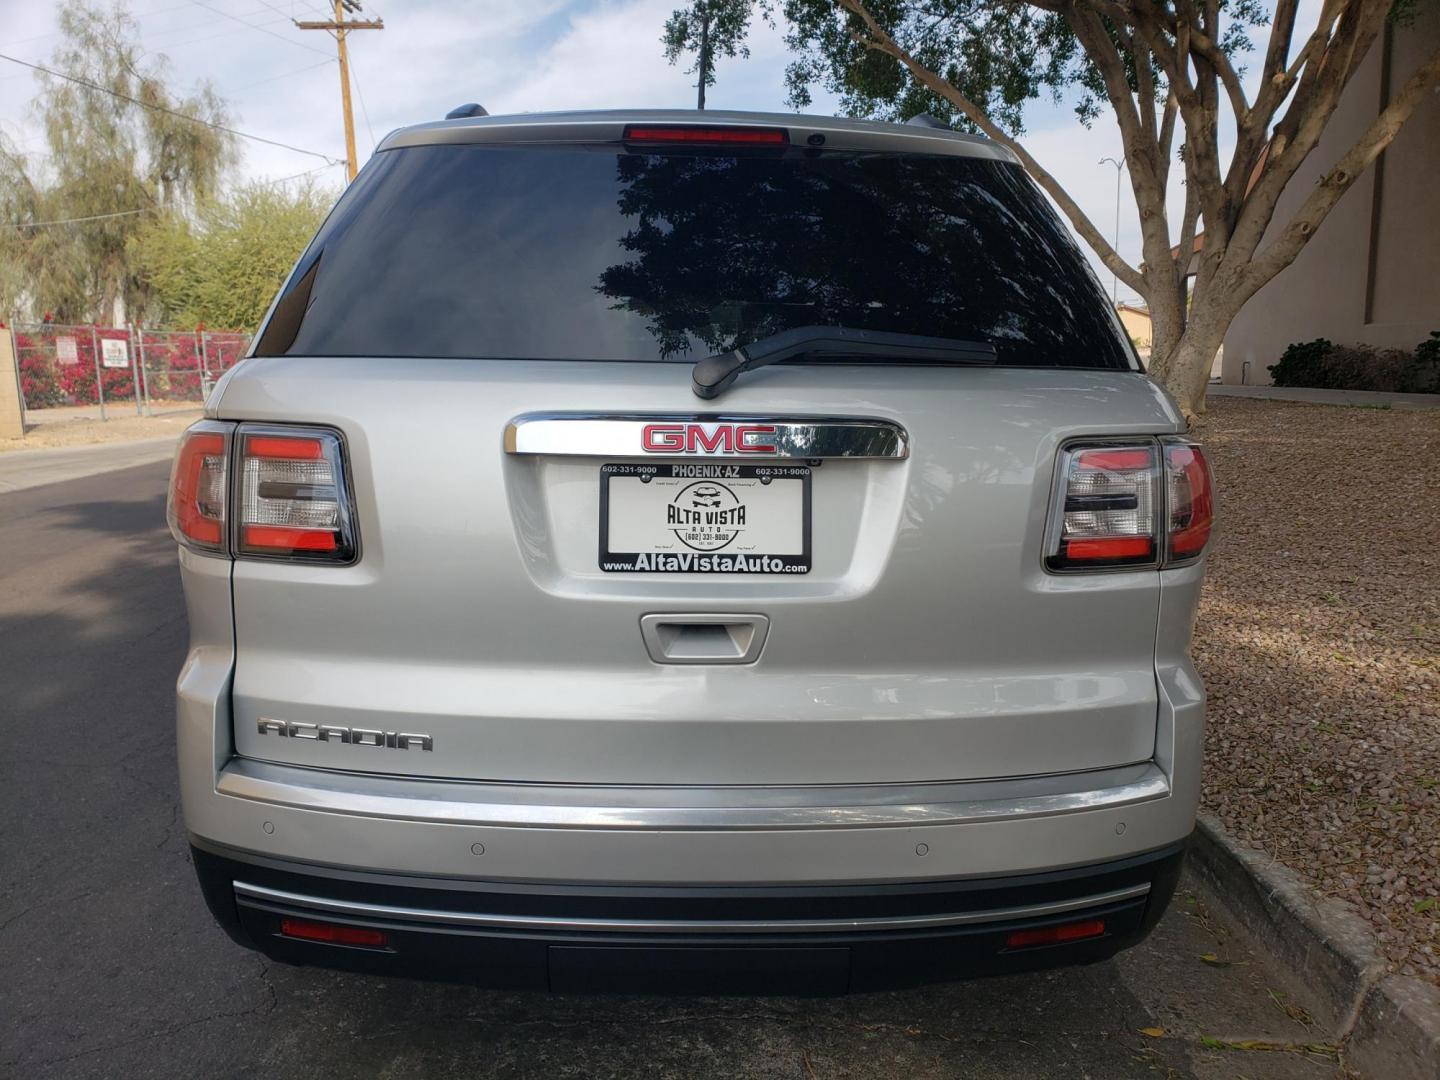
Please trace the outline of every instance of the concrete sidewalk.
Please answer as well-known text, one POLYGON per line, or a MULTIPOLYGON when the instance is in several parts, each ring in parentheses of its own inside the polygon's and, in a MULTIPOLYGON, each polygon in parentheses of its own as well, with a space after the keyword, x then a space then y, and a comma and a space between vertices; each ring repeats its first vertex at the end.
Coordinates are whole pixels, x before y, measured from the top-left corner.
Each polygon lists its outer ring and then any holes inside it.
POLYGON ((1440 394, 1416 394, 1356 391, 1313 388, 1211 384, 1207 391, 1209 395, 1266 400, 1288 401, 1304 403, 1379 408, 1432 409, 1440 408, 1440 394))
POLYGON ((0 454, 0 494, 169 459, 178 440, 178 433, 173 436, 125 442, 50 449, 12 451, 0 454))

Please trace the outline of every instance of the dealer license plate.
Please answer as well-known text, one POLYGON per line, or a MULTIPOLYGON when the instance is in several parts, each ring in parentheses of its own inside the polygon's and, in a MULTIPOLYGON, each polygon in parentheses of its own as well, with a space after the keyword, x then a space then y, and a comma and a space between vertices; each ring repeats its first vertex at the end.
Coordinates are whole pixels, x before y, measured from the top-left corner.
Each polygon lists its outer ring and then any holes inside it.
POLYGON ((600 477, 599 566, 606 572, 721 574, 806 574, 811 568, 810 492, 811 470, 808 466, 759 466, 706 463, 645 464, 603 464, 600 477))

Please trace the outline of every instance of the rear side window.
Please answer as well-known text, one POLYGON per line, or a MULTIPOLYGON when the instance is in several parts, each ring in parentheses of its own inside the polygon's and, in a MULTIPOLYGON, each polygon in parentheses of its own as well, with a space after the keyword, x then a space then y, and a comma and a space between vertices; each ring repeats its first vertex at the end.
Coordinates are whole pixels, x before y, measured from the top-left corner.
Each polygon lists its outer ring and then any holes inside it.
POLYGON ((1001 365, 1129 369, 1130 354, 1094 278, 1048 204, 1016 165, 957 157, 793 151, 784 155, 630 152, 614 145, 565 147, 445 145, 403 148, 379 153, 341 200, 306 254, 256 348, 257 354, 690 362, 795 327, 821 324, 991 342, 1001 365))

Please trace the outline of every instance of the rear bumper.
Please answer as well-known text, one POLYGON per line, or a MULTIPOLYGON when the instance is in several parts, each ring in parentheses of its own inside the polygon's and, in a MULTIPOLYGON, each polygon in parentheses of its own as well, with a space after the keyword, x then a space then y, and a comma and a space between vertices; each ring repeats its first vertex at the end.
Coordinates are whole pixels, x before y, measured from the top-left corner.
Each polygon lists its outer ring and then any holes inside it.
POLYGON ((233 938, 277 960, 357 971, 566 992, 825 993, 871 990, 1101 960, 1140 941, 1161 916, 1178 880, 1184 846, 1175 844, 1129 858, 1045 873, 976 879, 831 886, 698 887, 525 885, 376 874, 294 863, 205 845, 194 848, 194 863, 209 907, 233 938), (281 934, 285 918, 380 930, 386 935, 383 947, 355 947, 299 940, 281 934), (1103 933, 1080 942, 1016 948, 1006 945, 1013 931, 1095 921, 1104 922, 1103 933))

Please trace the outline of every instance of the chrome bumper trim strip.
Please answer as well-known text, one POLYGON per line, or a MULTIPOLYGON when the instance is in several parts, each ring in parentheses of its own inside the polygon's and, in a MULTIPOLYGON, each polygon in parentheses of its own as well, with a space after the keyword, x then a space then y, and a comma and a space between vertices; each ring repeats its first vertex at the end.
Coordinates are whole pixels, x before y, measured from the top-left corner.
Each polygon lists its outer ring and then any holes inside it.
POLYGON ((978 823, 1110 809, 1167 798, 1171 792, 1167 776, 1152 763, 1093 774, 908 786, 889 785, 843 788, 744 789, 588 788, 490 784, 358 775, 233 759, 219 775, 216 790, 220 795, 325 813, 466 825, 560 829, 735 831, 902 827, 978 823), (723 805, 718 800, 749 799, 745 805, 723 805))
POLYGON ((251 901, 357 918, 501 929, 543 931, 673 934, 823 933, 908 930, 1028 919, 1097 907, 1146 895, 1152 887, 1147 882, 1107 893, 1040 904, 990 910, 915 916, 794 920, 736 920, 732 921, 617 919, 486 914, 391 906, 328 899, 283 891, 236 881, 233 886, 237 895, 251 901))

